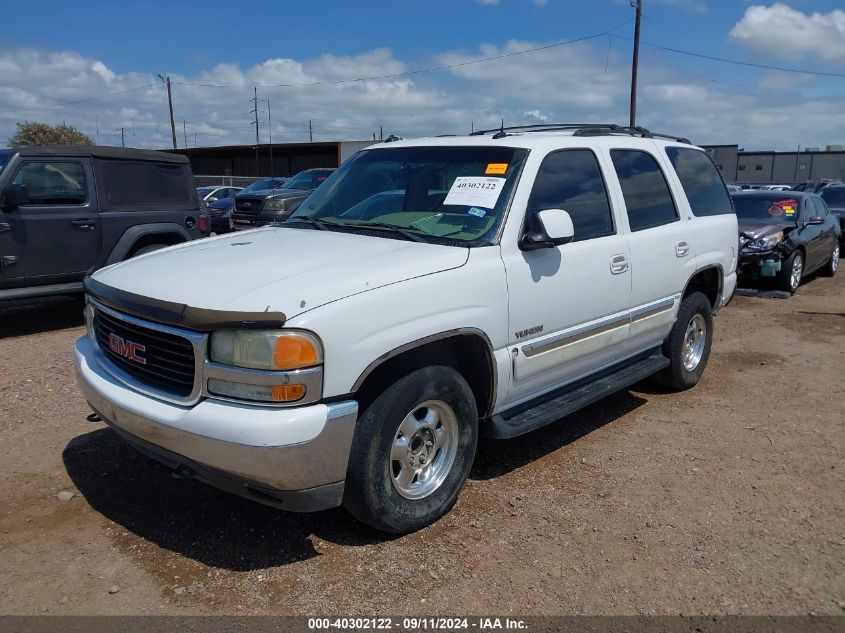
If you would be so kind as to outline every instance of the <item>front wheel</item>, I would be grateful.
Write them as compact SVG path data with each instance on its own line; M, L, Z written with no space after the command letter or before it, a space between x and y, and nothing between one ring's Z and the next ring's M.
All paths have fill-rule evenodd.
M453 506L472 466L478 437L478 415L473 392L461 375L451 367L435 365L412 371L387 388L367 408L357 422L347 473L343 504L348 511L361 521L381 531L398 534L415 531L437 520Z
M702 292L694 292L683 299L674 325L663 345L663 353L670 361L670 365L655 377L660 383L675 390L684 390L695 386L703 373L709 358L712 342L713 325L712 308L708 299Z
M783 267L778 278L778 285L781 290L794 294L800 285L803 274L804 266L803 254L800 250L796 250L786 261Z
M835 245L830 258L820 272L825 276L832 277L837 273L840 256L840 246L838 240Z

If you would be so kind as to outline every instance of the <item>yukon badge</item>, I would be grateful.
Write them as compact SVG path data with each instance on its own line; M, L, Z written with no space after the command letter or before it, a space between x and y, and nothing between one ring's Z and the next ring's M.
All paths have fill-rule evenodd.
M515 337L518 339L524 338L533 335L541 333L544 327L541 323L541 325L534 326L526 329L515 332Z
M145 351L145 346L119 336L111 332L108 337L108 342L110 350L118 355L134 362L146 365L148 361L139 354Z

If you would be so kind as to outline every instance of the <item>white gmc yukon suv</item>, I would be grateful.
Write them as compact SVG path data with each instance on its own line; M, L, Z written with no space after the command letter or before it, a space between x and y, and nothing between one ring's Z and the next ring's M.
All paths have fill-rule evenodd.
M551 125L379 144L358 153L330 176L284 224L178 245L99 270L86 280L88 333L76 343L75 362L81 388L97 415L139 450L183 473L237 494L287 510L310 511L343 505L359 520L386 532L406 533L431 523L453 506L472 466L479 434L504 439L525 434L650 375L674 389L689 389L701 378L711 348L714 312L729 301L736 287L737 220L721 176L704 151L685 140L612 125Z

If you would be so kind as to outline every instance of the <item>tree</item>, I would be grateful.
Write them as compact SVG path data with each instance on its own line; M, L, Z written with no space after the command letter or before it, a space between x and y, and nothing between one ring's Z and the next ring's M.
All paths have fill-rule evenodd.
M18 123L15 134L9 140L9 147L59 146L74 145L95 145L94 141L89 137L74 127L64 124L53 126L44 123L28 122Z

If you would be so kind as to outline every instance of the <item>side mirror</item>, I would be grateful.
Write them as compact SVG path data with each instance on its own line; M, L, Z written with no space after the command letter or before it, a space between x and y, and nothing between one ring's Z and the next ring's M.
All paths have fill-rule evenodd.
M209 197L208 199L207 197L207 202L210 203L216 202L219 199L216 197Z
M552 248L569 243L574 237L574 228L571 218L567 212L561 209L546 209L529 213L527 219L528 229L520 241L519 246L520 250L527 251L543 248Z
M11 184L4 187L0 196L0 207L5 211L14 211L20 206L27 204L29 201L28 186L24 184Z
M812 217L805 223L808 225L820 225L824 223L824 222L823 218L819 217Z

